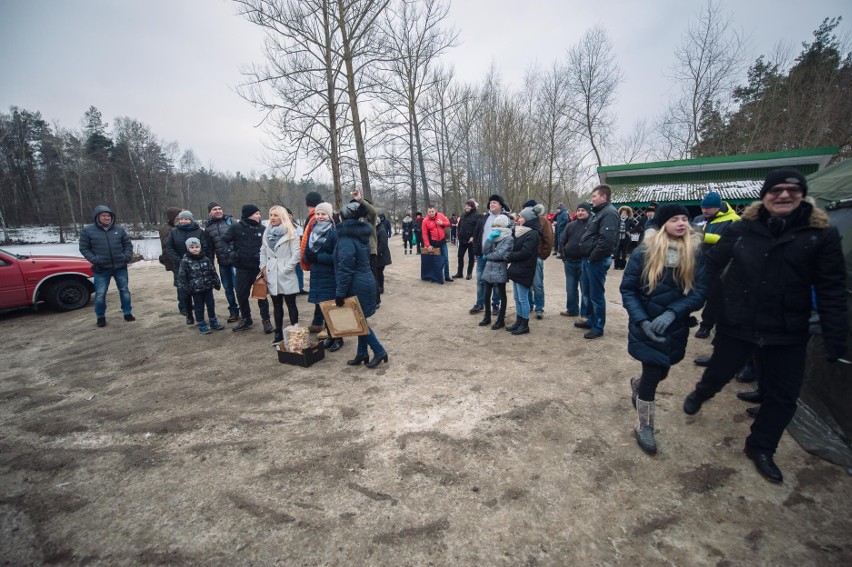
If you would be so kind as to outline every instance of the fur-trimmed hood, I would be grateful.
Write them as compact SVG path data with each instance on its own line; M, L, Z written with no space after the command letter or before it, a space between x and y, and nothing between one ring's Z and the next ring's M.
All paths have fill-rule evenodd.
M811 197L806 197L799 206L803 208L803 213L807 215L809 227L822 229L830 227L830 221L827 213L815 205L815 201ZM741 216L742 220L759 221L760 217L760 210L765 207L762 201L755 201L744 210Z
M626 212L627 214L628 219L632 219L634 215L633 216L633 211L631 207L625 206L623 206L618 209L618 213L619 217L621 216L622 212Z

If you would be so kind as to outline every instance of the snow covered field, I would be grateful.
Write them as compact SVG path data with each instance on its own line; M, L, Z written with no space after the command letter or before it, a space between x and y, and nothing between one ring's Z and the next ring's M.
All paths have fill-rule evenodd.
M21 242L26 243L6 246L1 246L4 250L18 254L31 255L62 255L81 256L77 239L63 244L59 244L59 232L57 227L53 226L43 227L25 227L9 230L10 237L13 242ZM155 231L144 231L137 233L131 233L134 251L147 260L157 260L162 251L158 235Z

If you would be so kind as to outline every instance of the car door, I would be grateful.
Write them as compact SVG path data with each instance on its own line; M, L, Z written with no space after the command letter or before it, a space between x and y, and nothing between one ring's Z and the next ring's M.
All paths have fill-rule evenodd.
M27 305L29 302L22 272L15 257L7 253L0 251L0 309L4 309L23 306Z

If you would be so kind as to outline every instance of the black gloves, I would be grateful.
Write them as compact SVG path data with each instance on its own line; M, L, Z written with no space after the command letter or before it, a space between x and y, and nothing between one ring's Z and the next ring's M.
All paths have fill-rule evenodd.
M344 305L344 298L342 297L335 297L335 302L336 306L340 307Z
M308 249L306 249L303 256L305 261L312 264L316 263L318 258L317 253Z

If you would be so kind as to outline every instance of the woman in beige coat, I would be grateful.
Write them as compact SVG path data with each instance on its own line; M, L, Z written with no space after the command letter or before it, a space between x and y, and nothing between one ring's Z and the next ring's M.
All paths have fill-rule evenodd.
M263 236L260 254L260 267L267 280L269 293L272 299L275 329L274 342L283 341L283 304L286 303L291 326L298 322L298 313L296 298L299 292L299 285L296 270L300 257L300 243L296 228L291 221L287 210L281 206L273 206L269 212L269 221Z

